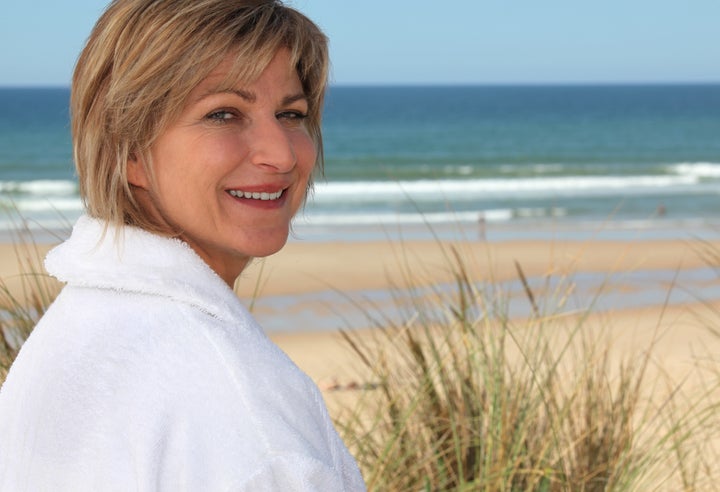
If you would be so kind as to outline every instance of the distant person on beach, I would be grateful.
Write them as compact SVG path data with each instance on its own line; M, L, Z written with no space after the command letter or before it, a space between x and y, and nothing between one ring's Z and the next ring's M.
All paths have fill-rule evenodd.
M313 170L322 165L321 116L329 63L326 37L307 17L275 0L115 0L100 18L78 60L72 83L71 104L74 157L86 214L75 224L70 238L47 255L46 269L66 285L25 343L0 393L0 491L106 491L356 491L365 489L358 467L335 430L317 387L269 340L233 292L234 281L253 258L270 255L284 247L292 218L307 197Z
M486 240L486 230L487 226L485 214L484 212L480 212L478 219L478 234L479 240L484 241Z

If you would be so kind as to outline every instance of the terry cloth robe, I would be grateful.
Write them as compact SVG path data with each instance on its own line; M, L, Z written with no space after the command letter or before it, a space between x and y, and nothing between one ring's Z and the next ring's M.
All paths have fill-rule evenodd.
M229 287L183 242L128 227L119 232L111 227L103 237L103 223L83 216L76 224L69 240L52 250L45 259L48 272L67 284L23 347L0 393L0 491L352 491L365 490L357 465L335 431L317 387L266 336Z

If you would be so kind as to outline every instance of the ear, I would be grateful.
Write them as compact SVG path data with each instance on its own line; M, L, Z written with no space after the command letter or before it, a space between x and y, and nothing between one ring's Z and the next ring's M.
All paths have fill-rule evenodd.
M127 162L127 178L129 184L144 189L149 189L149 181L144 163L139 160L134 153L131 153Z

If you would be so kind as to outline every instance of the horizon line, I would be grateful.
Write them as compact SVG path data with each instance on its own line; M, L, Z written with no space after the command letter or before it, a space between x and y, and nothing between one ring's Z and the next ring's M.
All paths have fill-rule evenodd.
M449 88L456 87L562 87L575 86L580 87L585 86L589 87L612 86L703 86L720 85L720 80L699 81L695 80L677 80L675 81L536 81L520 82L516 81L496 82L330 82L327 88L370 88L415 87L419 88L428 87L445 87ZM0 90L5 89L70 89L70 84L43 84L37 83L15 84L7 84L0 82Z

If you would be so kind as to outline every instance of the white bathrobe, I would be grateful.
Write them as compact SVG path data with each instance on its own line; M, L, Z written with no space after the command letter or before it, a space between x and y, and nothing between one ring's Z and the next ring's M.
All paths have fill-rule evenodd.
M45 262L49 272L67 284L22 349L0 393L0 491L356 491L365 489L358 468L333 427L317 387L268 338L224 282L184 243L127 227L120 235L111 227L103 238L103 223L83 216L75 225L71 238L50 252Z

